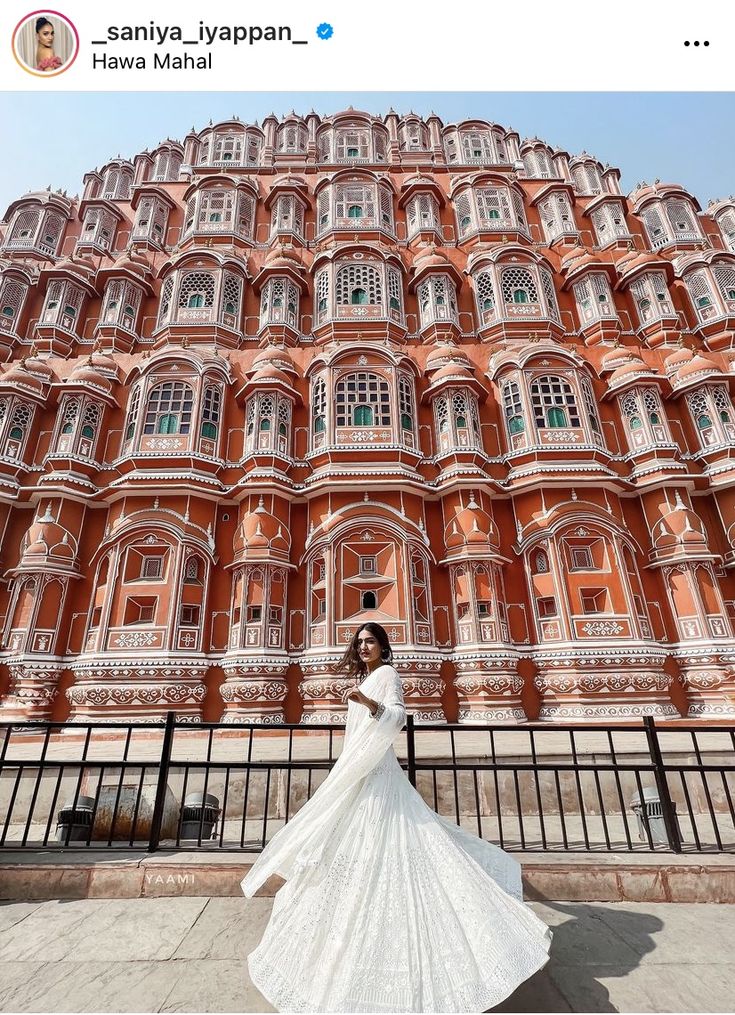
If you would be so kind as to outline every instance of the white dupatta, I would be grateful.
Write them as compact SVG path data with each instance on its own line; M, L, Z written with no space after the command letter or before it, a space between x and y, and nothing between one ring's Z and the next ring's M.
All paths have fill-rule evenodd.
M400 734L406 720L401 681L397 671L387 663L378 667L359 685L364 694L385 705L380 719L373 718L366 706L350 700L343 750L329 774L313 795L267 844L241 883L245 897L252 897L259 887L274 873L285 879L289 879L298 868L318 863L331 833L359 792L363 780L381 760Z

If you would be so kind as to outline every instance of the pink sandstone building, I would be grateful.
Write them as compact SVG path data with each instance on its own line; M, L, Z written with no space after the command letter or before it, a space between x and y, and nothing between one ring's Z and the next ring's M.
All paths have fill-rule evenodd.
M169 709L188 721L318 722L343 720L336 663L359 623L376 619L390 632L409 707L417 721L504 722L735 716L735 200L701 206L681 185L656 181L622 194L619 170L481 120L446 125L436 116L373 116L350 109L332 116L270 116L259 126L232 119L86 173L81 200L50 190L20 196L5 212L0 253L0 720L74 719L160 721Z

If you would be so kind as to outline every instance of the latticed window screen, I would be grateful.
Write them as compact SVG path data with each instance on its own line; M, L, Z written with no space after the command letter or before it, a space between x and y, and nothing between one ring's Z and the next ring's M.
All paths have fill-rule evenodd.
M511 435L521 432L525 429L525 424L522 399L518 383L514 381L509 381L503 387L503 400L506 423L508 430Z
M338 160L363 159L369 158L370 152L370 134L369 130L349 129L337 129L336 147Z
M368 425L390 426L390 390L388 380L380 375L367 372L356 372L341 377L336 384L336 426Z
M240 308L242 283L240 278L226 271L224 277L222 299L222 311L227 314L238 315Z
M712 269L715 281L723 299L730 301L735 300L735 269L728 266L715 265Z
M214 276L211 272L191 271L184 274L181 279L178 298L178 305L182 308L210 308L214 306L215 291L216 285Z
M544 295L546 300L548 315L554 320L559 322L560 318L553 280L551 274L545 268L540 268L541 279Z
M164 282L161 292L158 321L159 326L168 319L170 307L174 286L174 276L169 276Z
M193 391L190 386L180 381L169 381L158 385L149 392L143 433L148 434L188 434L190 429L193 401Z
M316 315L318 320L322 319L327 315L329 308L329 292L330 282L328 268L318 274L315 281Z
M502 188L479 188L474 191L479 218L482 223L492 227L494 223L499 228L512 226L514 224L511 209L511 203L508 190Z
M278 421L278 434L282 437L288 437L290 432L291 412L292 406L289 399L281 397L278 401L277 415Z
M28 286L10 279L5 279L0 288L0 326L8 327L8 322L16 322L25 299L28 291Z
M327 162L331 161L332 142L332 131L328 129L322 132L318 137L317 141L318 155L319 161L323 162Z
M319 433L324 432L326 425L326 408L327 404L326 393L326 384L324 378L319 377L315 382L312 391L312 412L313 428L315 433Z
M522 229L528 230L527 222L523 200L520 194L516 191L512 189L511 194L512 202L517 226Z
M441 434L449 430L449 400L448 395L444 394L434 400L434 408L436 425L438 433Z
M437 200L431 194L420 194L414 196L409 202L406 209L407 213L408 231L410 236L423 229L429 229L436 228L439 223L439 212Z
M65 435L73 433L79 413L80 405L78 399L68 399L65 405L60 428L60 433Z
M411 380L406 375L400 375L398 382L399 410L400 416L401 428L413 432L414 426L413 392Z
M486 313L491 312L495 309L495 296L493 283L491 273L488 271L476 275L475 284L478 307L481 316Z
M37 230L42 216L42 210L38 208L23 210L17 213L9 233L9 241L15 241L32 240L35 236Z
M731 250L735 250L735 210L728 209L717 218L717 222L720 228L727 245Z
M376 189L374 185L338 184L335 189L335 214L337 218L361 219L366 218L373 219L376 215Z
M200 582L203 569L200 560L197 556L192 554L185 560L184 577L184 583L197 584Z
M245 193L239 193L237 199L237 223L236 230L239 235L246 238L252 238L254 230L255 214L255 200L253 196Z
M373 305L382 303L382 292L381 275L378 269L370 265L353 263L342 267L338 270L336 280L336 301L338 305L361 304L361 303Z
M674 233L693 233L698 234L699 230L691 208L687 202L677 199L671 199L666 202L666 210L674 230Z
M611 242L617 237L627 237L629 234L622 205L618 202L610 202L590 213L597 240L598 245L603 246Z
M687 403L694 422L699 431L714 431L715 438L722 441L730 439L731 431L723 429L724 425L730 426L733 421L733 409L727 388L723 385L707 385L687 394Z
M458 195L455 201L456 214L460 236L463 236L473 228L473 223L472 206L469 195L464 192Z
M396 269L389 266L387 269L388 294L389 308L395 311L401 311L402 307L402 281L400 272Z
M89 440L94 440L97 433L101 416L101 410L99 404L95 402L87 402L81 419L80 436Z
M181 154L177 152L164 150L159 152L156 158L153 177L156 182L174 181L178 179L179 172L183 159Z
M380 186L378 189L380 209L380 217L381 225L388 229L393 230L393 205L391 192L387 187Z
M544 150L536 149L523 155L523 160L527 177L548 178L553 175L552 170L551 161L548 155Z
M199 227L207 228L217 223L224 227L232 228L236 194L232 191L208 189L199 194Z
M134 434L138 416L141 394L141 385L137 384L133 389L130 399L126 423L125 434L125 442L130 441Z
M230 162L237 165L242 164L243 145L244 137L241 135L224 135L220 134L214 136L212 144L212 157L214 162Z
M536 303L540 302L535 277L529 269L520 267L507 267L502 269L501 278L501 288L505 304Z
M25 437L32 417L33 411L31 406L24 402L20 402L16 404L9 422L8 437L17 441L22 441Z
M291 153L295 154L305 152L308 138L307 130L304 126L298 125L282 125L278 128L277 135L277 151L281 153Z
M652 244L655 247L659 246L668 239L668 230L659 209L655 207L649 207L642 210L641 215L645 226Z
M492 140L488 131L474 131L470 132L461 132L460 138L464 161L470 163L479 161L494 162L494 154Z
M727 389L724 385L710 386L710 390L714 403L715 407L721 421L728 423L732 421L732 404Z
M571 386L563 377L552 375L537 377L531 384L531 399L537 428L577 427L581 425L574 392Z
M702 310L715 304L714 295L710 283L708 275L704 272L695 272L686 276L685 281L695 307Z
M597 405L590 379L584 373L581 377L581 387L587 413L589 424L593 433L593 437L597 443L601 443L601 427Z
M205 388L202 412L201 436L205 438L213 439L217 438L220 417L222 394L221 389L215 386L211 385Z

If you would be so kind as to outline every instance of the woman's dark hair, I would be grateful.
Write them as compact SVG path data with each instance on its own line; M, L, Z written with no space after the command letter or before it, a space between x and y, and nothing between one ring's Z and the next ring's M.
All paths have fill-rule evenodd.
M338 671L346 671L348 676L362 678L368 674L368 668L359 655L357 646L359 634L365 629L376 638L381 650L381 659L384 664L392 662L392 651L387 633L379 623L367 622L357 628L339 664Z
M35 27L35 31L38 33L45 25L49 25L53 26L49 19L44 17L40 17L36 20Z

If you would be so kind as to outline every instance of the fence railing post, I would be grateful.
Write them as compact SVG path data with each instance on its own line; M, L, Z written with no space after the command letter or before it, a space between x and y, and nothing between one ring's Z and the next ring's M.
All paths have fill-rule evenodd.
M168 780L175 725L175 712L168 710L166 717L154 806L148 848L149 852L157 851L159 845Z
M654 720L652 716L644 716L643 720L650 754L654 767L654 775L662 811L662 815L669 845L673 852L682 853L682 845L673 803L669 791L665 768L661 752ZM641 806L645 809L645 801L641 800Z
M416 768L415 743L414 718L412 714L407 714L407 772L410 783L416 788Z

